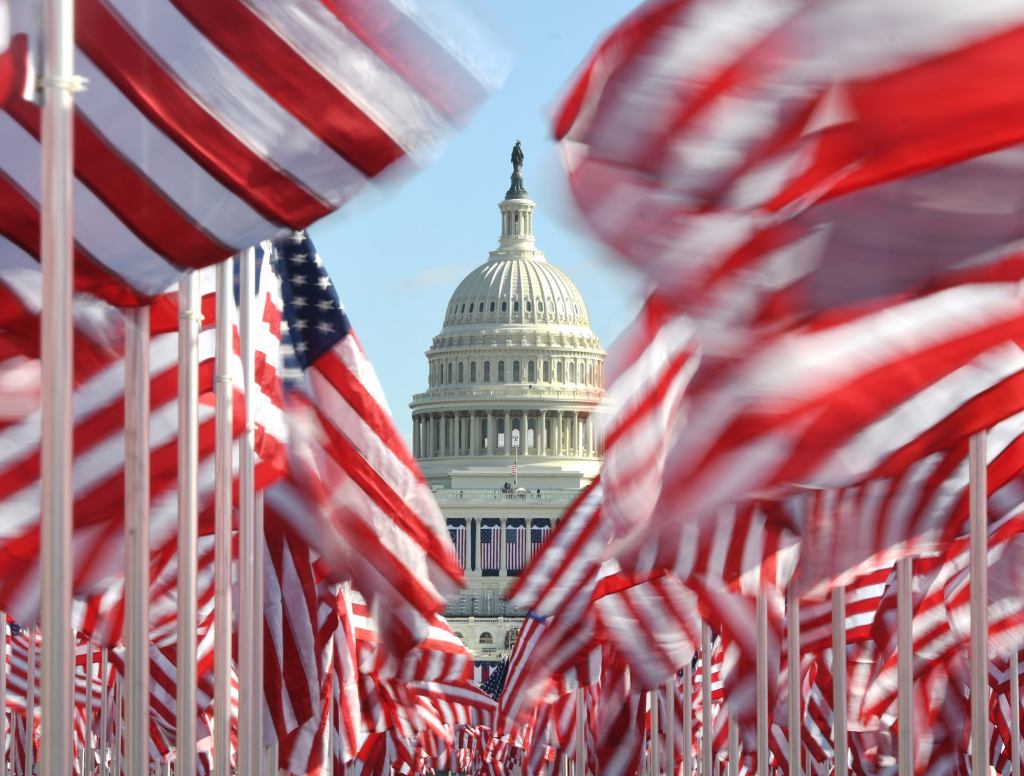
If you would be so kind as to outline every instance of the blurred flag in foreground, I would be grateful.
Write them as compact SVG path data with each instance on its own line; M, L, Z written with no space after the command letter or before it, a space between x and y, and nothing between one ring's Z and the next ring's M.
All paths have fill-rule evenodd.
M414 4L381 0L332 0L322 3L268 0L246 3L166 2L162 0L86 0L77 5L75 73L88 80L86 88L75 95L74 136L75 147L74 224L77 287L119 304L145 303L173 283L184 269L206 266L271 236L282 227L301 228L335 210L365 183L405 157L422 162L502 78L504 48L457 2ZM40 152L41 110L17 94L31 77L27 45L38 24L33 3L19 2L12 9L10 52L0 19L0 97L10 93L0 113L0 257L12 246L39 257Z

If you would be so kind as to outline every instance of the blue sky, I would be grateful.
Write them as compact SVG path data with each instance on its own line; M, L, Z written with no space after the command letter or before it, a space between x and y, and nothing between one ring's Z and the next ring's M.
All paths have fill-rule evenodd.
M428 374L424 352L440 329L447 301L458 282L496 247L499 230L497 205L509 184L511 146L521 138L526 156L524 171L527 188L536 204L535 231L540 249L575 281L588 305L594 329L606 348L631 319L639 303L640 281L587 236L576 218L550 129L550 118L563 88L598 38L636 5L626 0L481 0L479 8L503 34L512 51L512 66L504 86L487 101L468 127L449 140L439 158L399 186L368 192L310 230L367 353L377 370L399 430L408 437L411 427L408 404L413 394L425 389Z

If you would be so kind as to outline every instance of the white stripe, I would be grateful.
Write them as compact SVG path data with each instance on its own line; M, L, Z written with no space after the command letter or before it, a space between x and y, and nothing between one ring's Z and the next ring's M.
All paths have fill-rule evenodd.
M73 196L75 205L73 226L75 241L85 249L96 262L127 282L131 287L146 295L156 295L177 280L181 271L147 246L82 183L76 179L74 183ZM4 147L4 154L0 156L0 166L37 206L41 199L41 159L39 143L6 113L0 111L0 147Z
M295 50L416 161L425 161L436 153L438 137L449 129L448 122L432 105L372 52L318 0L293 0L286 4L274 0L244 0L271 30Z
M163 192L186 217L224 244L240 248L250 244L259 237L276 233L281 226L266 220L243 200L214 178L149 120L82 52L78 51L75 58L78 72L89 81L88 89L76 96L76 108L109 143L150 181L153 187Z
M303 124L260 88L237 66L196 29L167 0L155 0L142 4L129 0L104 0L118 11L124 21L183 87L188 91L233 135L256 154L286 172L297 182L325 202L337 207L354 187L365 182L365 176L316 137Z

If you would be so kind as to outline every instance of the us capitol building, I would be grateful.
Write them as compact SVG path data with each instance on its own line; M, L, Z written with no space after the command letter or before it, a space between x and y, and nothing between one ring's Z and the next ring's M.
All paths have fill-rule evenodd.
M446 611L449 622L483 666L508 655L525 615L503 600L503 593L528 562L579 490L598 474L603 446L596 417L609 409L602 386L605 353L591 328L585 300L566 274L548 262L534 241L533 218L535 207L524 186L521 145L516 143L510 187L500 204L501 234L497 248L457 286L448 304L442 327L427 351L428 388L412 397L413 451L441 507L467 579L467 587Z

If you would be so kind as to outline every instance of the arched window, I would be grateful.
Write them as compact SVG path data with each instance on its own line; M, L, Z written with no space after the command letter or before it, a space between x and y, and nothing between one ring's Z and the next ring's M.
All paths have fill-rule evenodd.
M542 313L543 313L544 309L544 305L543 301L538 301L538 311Z
M532 304L530 300L525 301L525 306L526 312L532 312Z
M489 361L485 361L483 369L483 381L488 384L491 380L491 371L490 367L491 365Z
M550 382L550 361L544 361L542 366L543 382Z
M507 301L502 301L501 307L501 311L503 312L507 312Z
M495 302L492 301L490 304L489 311L493 313L495 310Z
M528 382L532 384L536 382L536 369L534 361L529 361L527 368L527 376Z
M463 634L460 632L456 631L455 634L455 635L458 639L463 640Z
M560 360L556 365L556 378L557 382L564 382L563 369L563 364Z
M460 361L458 364L458 381L460 384L464 382L464 364Z
M469 371L470 375L470 382L474 384L477 380L477 367L476 362L471 362Z
M513 311L518 313L520 309L520 304L518 300L515 300L513 304Z
M568 369L568 382L572 383L576 381L576 367L575 362L569 362Z
M491 633L486 631L481 633L479 639L479 643L482 645L489 645L493 644L493 637Z
M513 361L512 368L512 382L520 382L521 378L520 366L520 362L517 360Z
M505 382L505 364L503 361L499 361L498 365L497 382Z
M450 385L453 381L453 366L450 361L447 366L447 381Z
M470 303L469 312L472 314L474 311L474 303Z
M464 302L461 306L461 314L464 314L466 310L466 308Z

